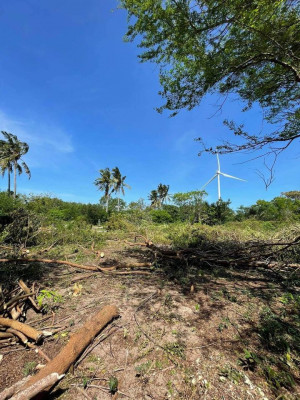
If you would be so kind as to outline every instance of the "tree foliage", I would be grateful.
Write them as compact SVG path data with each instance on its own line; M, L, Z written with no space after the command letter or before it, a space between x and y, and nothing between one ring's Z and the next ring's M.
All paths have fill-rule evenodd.
M166 201L168 200L169 196L169 185L167 185L160 183L157 188L156 190L152 190L148 198L150 200L152 209L153 208L161 208Z
M130 189L130 186L126 183L125 182L126 176L122 176L122 175L118 167L114 167L112 171L113 188L112 192L115 192L117 195L117 197L121 191L124 197L125 193L125 187ZM120 211L120 198L118 197L118 211Z
M22 142L18 140L17 136L12 134L5 131L1 132L6 140L0 140L0 167L3 176L7 170L8 178L8 194L10 194L10 175L13 170L14 174L14 198L16 198L16 182L17 172L20 176L24 169L30 180L31 174L30 170L28 166L22 158L29 150L29 146L26 142Z
M264 110L265 119L275 127L270 133L265 134L249 133L231 121L224 121L234 133L244 139L243 144L235 145L227 142L217 148L219 152L229 152L248 149L260 149L267 145L275 145L274 151L284 148L300 136L299 84L300 80L300 3L294 0L127 0L121 0L121 6L128 10L128 28L125 40L140 40L139 47L143 49L139 57L142 62L149 61L160 64L161 94L166 103L157 110L170 110L174 116L181 108L190 110L199 105L205 94L218 92L225 96L236 92L246 104L245 110L251 108L254 103L259 103Z

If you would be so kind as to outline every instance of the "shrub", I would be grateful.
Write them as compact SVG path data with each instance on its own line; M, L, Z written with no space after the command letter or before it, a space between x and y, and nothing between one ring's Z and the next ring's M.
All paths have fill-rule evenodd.
M134 230L134 225L130 223L122 213L112 213L109 217L107 223L106 221L106 226L108 230L121 230L125 231Z
M152 210L150 213L153 222L158 223L169 223L174 222L174 221L171 215L167 211L163 210Z

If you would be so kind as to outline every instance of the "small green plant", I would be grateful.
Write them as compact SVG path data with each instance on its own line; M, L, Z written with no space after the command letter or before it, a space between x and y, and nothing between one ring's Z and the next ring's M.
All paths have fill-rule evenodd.
M84 389L86 388L89 382L89 381L88 377L84 376L82 378L82 382Z
M237 297L233 295L225 288L225 289L222 290L222 291L224 298L225 298L230 301L233 302L237 302Z
M164 304L167 308L171 308L173 304L173 300L171 295L168 293L167 293L164 300Z
M225 365L224 367L220 369L220 371L219 375L228 379L234 383L237 384L242 380L242 374L236 369L230 365Z
M55 291L43 289L43 291L42 289L37 297L37 299L39 307L42 307L44 311L48 311L57 307L57 303L61 303L63 299L61 295L60 295Z
M115 376L111 376L109 379L109 383L108 381L110 391L112 394L116 393L118 389L118 380Z
M283 387L289 390L295 386L295 382L292 376L289 372L284 370L280 371L275 370L275 369L268 365L267 365L263 368L263 372L266 379L268 383L271 387L276 393Z
M244 368L242 369L253 371L255 370L259 362L259 357L254 353L246 349L244 349L244 355L239 358L238 363Z
M173 395L174 391L173 386L173 384L171 380L170 379L167 383L167 389L170 395Z
M221 332L225 329L228 329L229 323L230 325L230 320L226 317L227 318L223 318L221 323L219 325L217 329L220 333Z
M23 370L23 374L26 376L32 375L34 373L35 369L35 368L37 364L35 361L31 361L33 362L29 362L25 363Z
M141 364L135 367L136 373L136 377L145 376L150 369L152 365L152 363L151 361L147 361L147 362Z
M185 347L186 347L184 343L177 341L178 342L168 343L164 346L164 347L166 351L172 355L180 358L185 359Z

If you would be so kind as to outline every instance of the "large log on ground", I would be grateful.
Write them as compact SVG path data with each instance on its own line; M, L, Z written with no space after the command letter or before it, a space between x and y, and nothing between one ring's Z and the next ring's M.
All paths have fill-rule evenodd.
M0 393L0 400L7 400L11 398L19 389L21 387L32 377L30 376L28 376L17 382L10 387L5 389L4 391Z
M105 306L95 315L80 328L77 332L73 334L65 347L61 350L59 354L42 369L25 384L23 390L49 375L56 372L60 375L64 374L99 333L108 323L119 315L118 310L116 306ZM44 393L50 390L52 385L44 389Z
M52 386L56 383L61 379L62 379L64 375L58 375L57 373L53 373L49 375L26 388L25 390L18 393L11 397L11 400L26 400L34 398L37 394L41 393L44 389L50 385L51 386Z

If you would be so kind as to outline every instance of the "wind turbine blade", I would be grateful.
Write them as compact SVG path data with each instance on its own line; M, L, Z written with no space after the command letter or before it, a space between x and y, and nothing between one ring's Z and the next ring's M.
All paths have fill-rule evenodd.
M217 158L218 170L219 172L220 170L220 162L218 153L216 153Z
M220 172L220 174L226 177L242 181L246 181L246 180L232 176L224 173Z
M203 186L202 186L201 190L205 188L211 181L217 177L217 174L216 174Z

